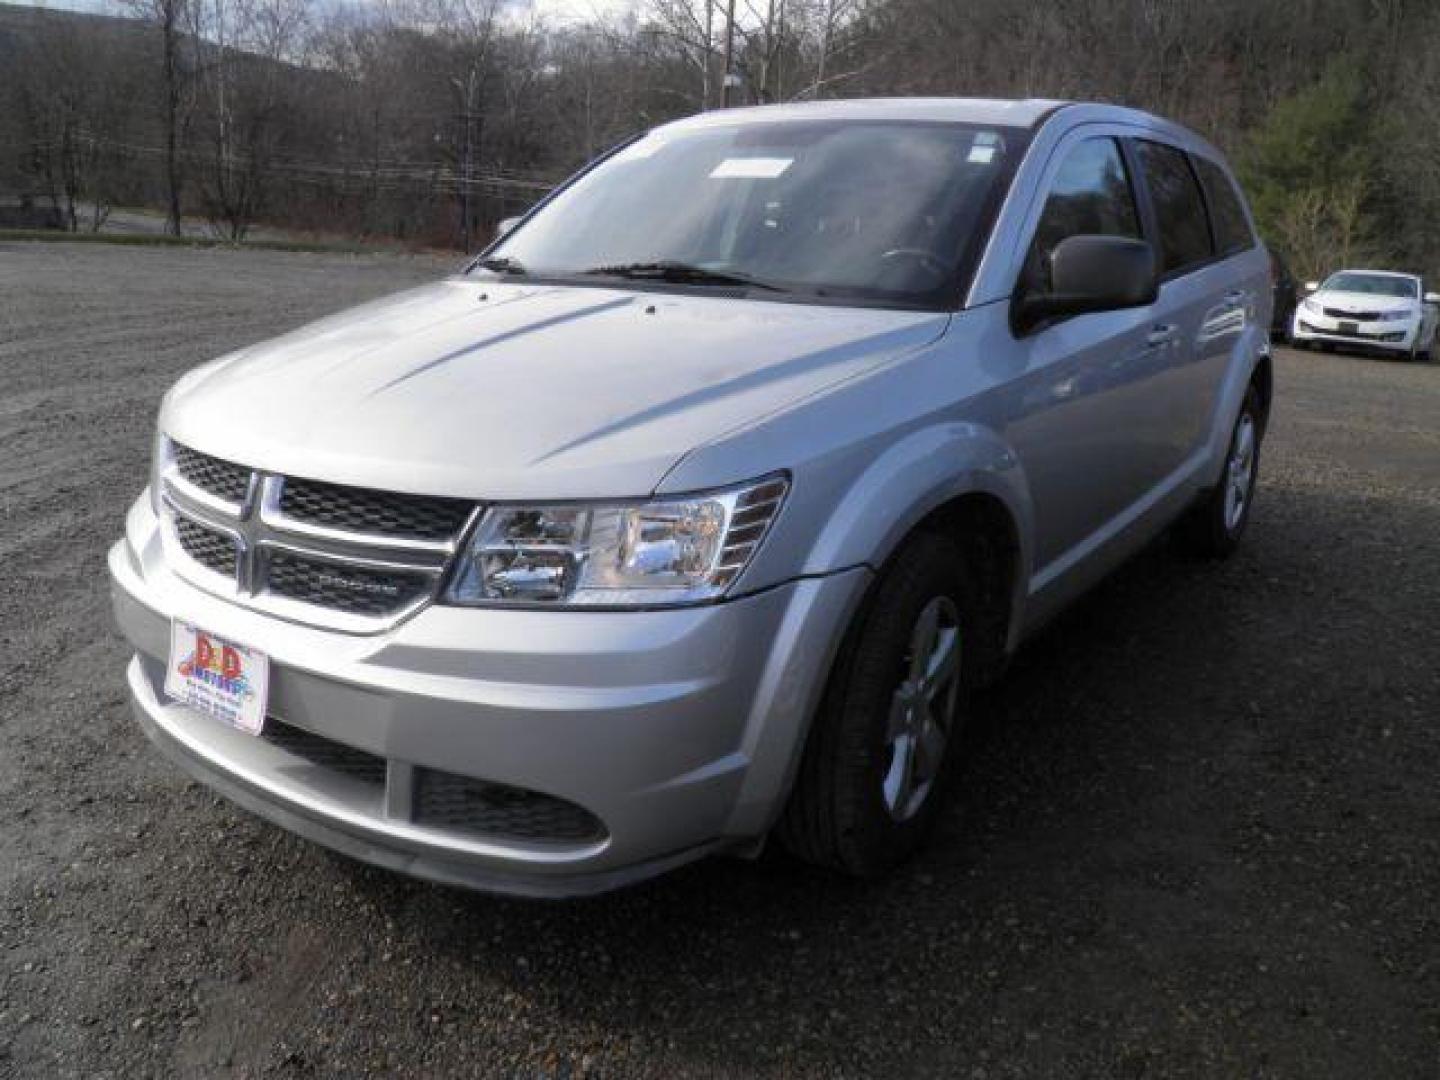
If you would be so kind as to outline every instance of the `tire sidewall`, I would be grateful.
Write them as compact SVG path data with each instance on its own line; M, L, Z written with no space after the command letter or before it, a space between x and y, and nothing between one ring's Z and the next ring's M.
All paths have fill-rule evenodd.
M962 549L943 537L923 535L912 540L893 560L895 565L876 582L873 601L855 631L855 638L846 658L840 722L853 732L864 759L851 777L847 831L850 869L866 875L884 870L910 855L932 828L936 816L945 801L958 757L957 746L963 734L966 699L975 650L966 646L976 627L974 593L964 569ZM960 685L947 733L945 758L920 809L910 818L897 822L884 802L883 782L889 761L887 739L891 702L901 678L913 628L923 608L937 596L947 596L955 606L959 622Z

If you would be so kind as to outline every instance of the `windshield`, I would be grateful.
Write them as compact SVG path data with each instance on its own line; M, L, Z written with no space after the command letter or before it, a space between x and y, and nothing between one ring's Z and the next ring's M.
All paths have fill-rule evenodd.
M1413 279L1399 276L1345 272L1341 272L1331 276L1323 285L1324 290L1351 292L1380 296L1414 299L1418 294L1417 284Z
M823 122L757 122L648 134L579 179L481 260L496 272L546 278L648 280L702 287L755 288L755 294L773 298L787 294L932 306L953 302L963 289L1025 136L1024 130L941 123L827 121Z

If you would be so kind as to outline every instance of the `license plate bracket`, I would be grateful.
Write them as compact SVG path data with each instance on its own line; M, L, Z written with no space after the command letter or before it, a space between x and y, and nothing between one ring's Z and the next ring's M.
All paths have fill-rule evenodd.
M267 710L269 683L269 657L261 651L227 639L182 620L173 620L171 628L170 653L166 670L165 691L168 696L211 718L250 735L258 736L263 730Z

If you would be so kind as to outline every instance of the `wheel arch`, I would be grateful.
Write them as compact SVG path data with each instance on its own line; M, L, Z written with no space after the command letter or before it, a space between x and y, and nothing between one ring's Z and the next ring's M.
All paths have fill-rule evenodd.
M1208 459L1199 488L1204 491L1219 482L1233 427L1250 387L1255 386L1262 400L1262 435L1268 427L1274 390L1273 359L1268 340L1261 340L1253 325L1237 344L1224 377L1212 416L1208 444Z
M1251 376L1250 383L1255 386L1260 398L1262 411L1261 422L1262 431L1268 427L1273 399L1273 356L1267 351L1259 359Z
M995 430L969 423L950 423L916 431L873 460L828 517L812 546L807 571L821 573L862 563L877 571L918 531L937 531L953 537L989 568L986 585L996 590L991 598L1004 618L996 648L1001 657L1015 646L1028 590L1033 548L1033 513L1027 479L1017 456Z

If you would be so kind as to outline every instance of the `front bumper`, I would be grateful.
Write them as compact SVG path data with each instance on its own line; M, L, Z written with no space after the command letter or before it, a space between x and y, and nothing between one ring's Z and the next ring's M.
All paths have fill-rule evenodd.
M706 607L638 612L480 610L433 606L386 633L361 637L292 624L213 597L176 576L163 561L155 517L143 498L129 512L126 537L109 552L113 605L118 624L136 651L127 674L135 713L149 737L192 774L249 809L293 831L363 860L428 879L520 895L563 896L603 891L765 834L781 808L839 636L870 578L864 569L793 582L741 599ZM255 738L230 729L164 697L163 686L171 620L177 617L265 651L272 658L269 710L275 727L299 733L300 739ZM472 824L420 820L415 792L421 776L471 779L582 808L603 827L585 839L490 834Z
M1310 312L1302 306L1297 308L1293 321L1291 336L1294 342L1329 342L1338 345L1360 346L1398 352L1408 352L1414 347L1419 330L1419 321L1369 322L1355 322L1336 319Z

